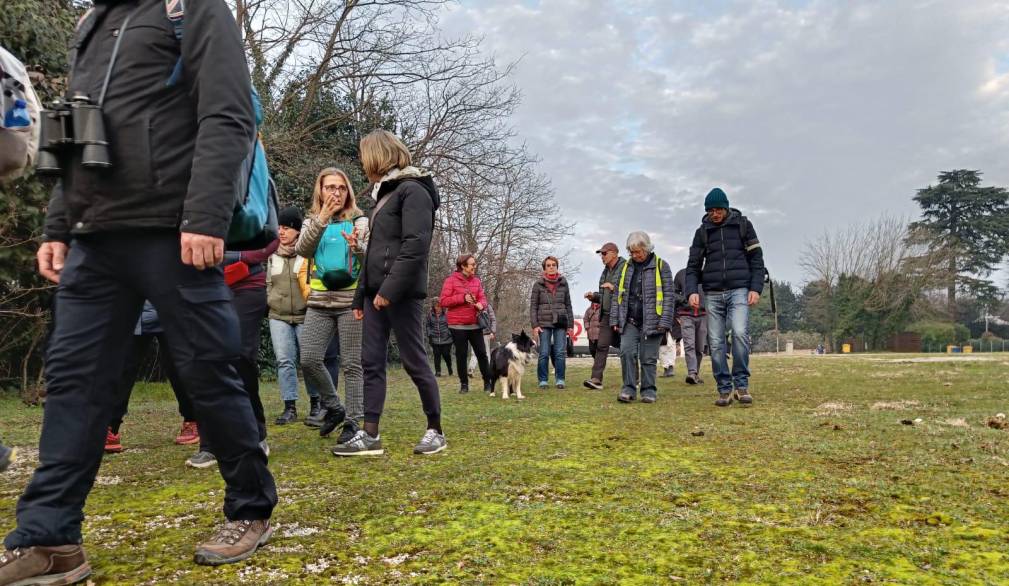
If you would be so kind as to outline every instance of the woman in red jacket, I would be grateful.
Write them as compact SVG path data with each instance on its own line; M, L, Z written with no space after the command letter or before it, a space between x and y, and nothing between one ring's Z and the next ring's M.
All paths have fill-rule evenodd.
M467 344L473 348L484 383L484 391L490 393L493 389L493 385L482 327L479 322L479 315L487 306L487 299L480 280L476 275L477 262L473 254L463 254L458 257L456 264L457 269L445 280L440 298L440 305L447 310L447 321L452 334L456 353L457 370L461 385L460 393L468 393Z

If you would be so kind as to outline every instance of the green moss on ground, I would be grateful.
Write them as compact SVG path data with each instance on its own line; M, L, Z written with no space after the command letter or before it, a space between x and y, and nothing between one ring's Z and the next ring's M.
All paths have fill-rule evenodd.
M1009 584L1009 487L1009 432L985 427L986 417L1009 410L1003 388L1008 357L999 354L954 362L909 362L887 356L756 358L752 361L755 408L715 408L712 386L692 387L677 379L662 379L656 405L616 403L617 364L611 363L607 391L537 391L529 376L525 402L456 393L456 381L443 379L444 420L450 447L445 453L422 459L410 451L424 429L419 400L404 374L395 370L383 429L386 457L337 461L327 450L332 444L301 424L270 428L271 464L281 489L275 539L249 562L215 569L191 565L192 548L219 523L223 485L215 469L200 472L182 466L191 449L170 444L178 425L172 394L164 385L138 385L124 430L125 453L107 457L86 508L85 539L98 583L483 584L837 583ZM0 398L0 427L5 442L20 446L28 458L0 478L0 531L11 528L16 499L29 476L42 410ZM275 383L263 383L270 416L281 410ZM585 364L570 367L573 382L588 376ZM922 423L908 427L899 421L921 417Z

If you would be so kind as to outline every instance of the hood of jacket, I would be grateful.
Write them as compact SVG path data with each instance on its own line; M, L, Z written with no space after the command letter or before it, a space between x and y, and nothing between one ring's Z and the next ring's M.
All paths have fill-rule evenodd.
M411 166L401 169L394 169L388 173L378 182L372 185L371 190L373 200L377 202L383 197L394 190L402 181L413 180L425 188L433 202L433 208L436 212L440 205L440 196L434 183L432 174L424 170Z
M709 229L712 228L721 227L738 224L743 215L740 210L733 208L729 208L729 213L725 220L719 224L715 224L706 212L702 218L702 226Z

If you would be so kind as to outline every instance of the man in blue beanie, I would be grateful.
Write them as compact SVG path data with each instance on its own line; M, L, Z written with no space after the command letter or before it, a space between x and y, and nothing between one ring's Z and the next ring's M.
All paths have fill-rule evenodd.
M707 195L704 201L706 212L691 244L685 276L685 290L690 306L696 309L701 305L697 285L703 285L711 362L719 396L715 404L722 407L730 405L734 397L741 405L751 405L753 400L749 390L749 367L750 340L748 333L748 308L758 302L763 288L765 272L761 245L751 222L736 209L730 207L727 196L721 188L714 188ZM729 371L726 343L727 324L732 332L732 367Z

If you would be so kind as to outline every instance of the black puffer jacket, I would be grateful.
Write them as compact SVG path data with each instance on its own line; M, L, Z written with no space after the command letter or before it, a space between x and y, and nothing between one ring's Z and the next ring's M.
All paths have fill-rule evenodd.
M363 309L365 298L378 294L394 303L410 299L423 299L427 297L428 274L428 260L434 223L434 214L441 201L431 175L410 167L394 178L385 180L379 184L375 205L370 222L370 235L362 270L352 307L356 309Z
M67 94L85 93L97 102L116 40L122 40L102 110L113 168L101 171L82 167L80 147L60 159L64 174L49 203L45 225L45 238L69 242L72 234L153 228L167 228L224 238L227 233L235 203L235 186L244 157L249 153L255 132L251 85L238 27L226 3L222 0L186 2L185 33L180 44L167 17L163 0L98 0L76 33L70 59L74 66ZM182 81L170 87L166 85L181 54ZM132 12L125 36L120 35L121 25Z
M695 233L690 249L688 263L686 268L684 289L687 296L697 292L700 283L705 292L723 291L742 288L761 293L763 288L765 271L761 246L752 224L734 207L722 224L715 225L705 213L700 226ZM743 243L741 225L745 222L746 243Z
M547 286L544 278L540 277L534 284L532 288L530 302L530 316L532 327L550 328L558 327L558 321L563 319L563 324L564 329L572 328L574 322L573 311L568 282L563 276L559 276L555 291L551 293Z

